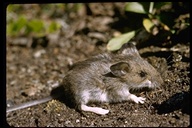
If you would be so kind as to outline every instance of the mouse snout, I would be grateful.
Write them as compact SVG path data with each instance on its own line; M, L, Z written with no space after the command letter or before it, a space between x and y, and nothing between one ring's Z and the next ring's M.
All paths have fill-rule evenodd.
M163 84L163 80L161 76L159 75L155 76L153 76L151 77L151 81L154 87L158 87L162 85Z
M139 86L141 88L145 87L152 88L153 88L153 84L152 83L149 79L145 79Z

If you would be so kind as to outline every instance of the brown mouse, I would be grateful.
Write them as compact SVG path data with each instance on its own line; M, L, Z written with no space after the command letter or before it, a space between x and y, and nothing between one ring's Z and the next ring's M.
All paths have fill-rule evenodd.
M91 107L87 105L90 102L107 102L112 103L126 101L131 100L137 103L144 103L145 98L141 97L137 97L136 95L130 93L130 89L137 90L143 88L150 88L152 89L161 85L163 81L160 75L153 66L143 59L142 59L137 50L135 46L131 43L128 43L124 46L127 48L122 48L118 54L114 54L108 53L98 55L84 61L76 63L64 78L63 81L64 93L66 97L69 97L69 100L75 105L77 109L84 111L88 111L103 115L108 113L109 110L97 107Z
M100 115L108 114L109 110L98 107L94 107L88 106L88 102L104 102L113 103L131 100L137 103L144 103L145 98L141 97L137 97L136 95L130 93L130 90L137 90L145 88L153 89L160 86L163 82L162 78L155 68L140 56L134 44L130 42L122 47L116 54L110 53L106 53L97 55L90 58L86 60L75 63L63 79L62 85L64 89L64 94L66 99L72 103L76 109L83 111L88 111L96 113ZM13 111L22 108L33 106L29 102L22 105L25 107L21 105L16 107L8 108L7 112ZM41 99L41 103L46 102L53 98L49 96L45 101ZM39 102L34 102L37 104Z

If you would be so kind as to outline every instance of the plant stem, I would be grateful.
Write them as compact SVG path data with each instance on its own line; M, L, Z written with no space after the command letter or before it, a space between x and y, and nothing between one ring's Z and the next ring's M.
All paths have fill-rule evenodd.
M153 10L154 4L154 2L150 2L149 11L149 12L151 15Z

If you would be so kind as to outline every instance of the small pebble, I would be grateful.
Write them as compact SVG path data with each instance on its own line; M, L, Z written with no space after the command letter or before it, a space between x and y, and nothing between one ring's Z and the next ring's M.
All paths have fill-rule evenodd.
M78 119L77 118L76 123L79 123L81 121Z

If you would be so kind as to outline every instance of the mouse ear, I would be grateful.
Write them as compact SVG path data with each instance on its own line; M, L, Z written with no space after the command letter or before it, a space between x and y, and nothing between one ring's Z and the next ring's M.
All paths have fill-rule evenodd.
M126 62L121 62L117 63L111 66L110 69L112 74L119 77L126 75L126 73L128 73L130 68L128 67L130 67L128 63Z
M140 57L139 53L135 45L137 43L133 42L127 42L129 43L125 43L121 48L119 51L120 54L127 55L133 55L134 56L135 55Z

